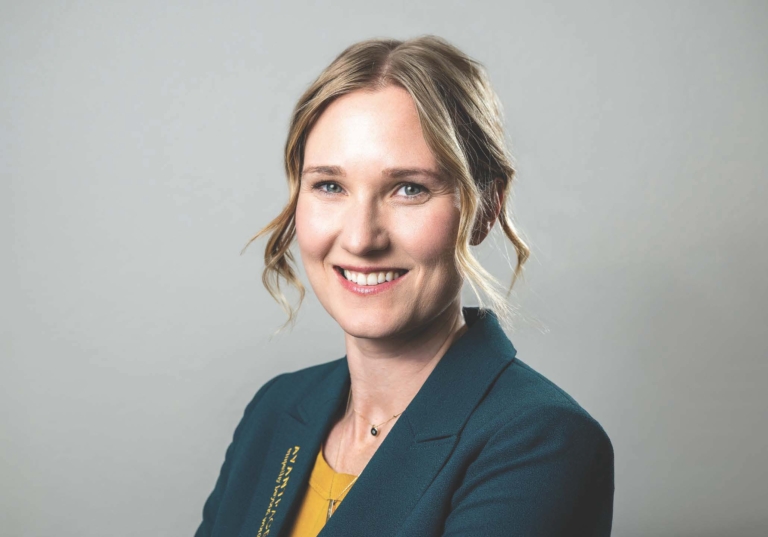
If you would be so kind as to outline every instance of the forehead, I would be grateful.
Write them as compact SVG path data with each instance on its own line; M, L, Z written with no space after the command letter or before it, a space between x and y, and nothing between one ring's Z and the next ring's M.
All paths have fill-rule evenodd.
M408 91L396 86L389 86L377 91L359 90L342 96L332 102L319 117L308 136L304 153L304 167L321 166L338 166L346 169L365 168L370 171L376 168L411 167L422 167L437 170L437 163L424 137L415 104Z

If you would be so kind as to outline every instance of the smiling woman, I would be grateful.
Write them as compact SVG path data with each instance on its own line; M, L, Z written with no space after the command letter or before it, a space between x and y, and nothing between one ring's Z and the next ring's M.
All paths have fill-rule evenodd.
M345 334L346 355L340 359L271 379L256 393L236 431L217 483L205 506L197 535L375 536L502 535L610 535L613 493L613 448L603 429L571 397L522 362L498 322L509 310L491 277L472 256L470 247L481 243L497 220L518 254L513 283L529 253L507 215L507 201L514 172L504 141L498 103L481 66L442 39L429 36L406 41L368 40L346 49L298 100L284 153L291 197L283 212L255 237L268 234L263 282L292 319L295 312L279 289L281 279L303 291L290 249L295 238L307 276L321 304ZM461 288L469 282L491 308L461 307Z

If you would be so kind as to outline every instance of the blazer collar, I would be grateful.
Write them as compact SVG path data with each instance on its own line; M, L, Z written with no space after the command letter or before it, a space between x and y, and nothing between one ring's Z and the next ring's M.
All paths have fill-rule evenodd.
M500 371L514 359L516 351L498 323L498 319L492 311L475 308L463 308L465 319L470 326L466 333L455 342L441 359L422 387L403 414L412 429L415 440L421 442L457 434Z
M462 310L469 328L446 352L400 418L394 425L334 515L327 523L320 535L351 536L364 534L371 529L363 526L365 520L386 518L392 523L388 527L394 533L426 489L451 453L458 434L495 379L514 359L516 351L504 333L495 314L489 310L467 307ZM281 491L281 503L271 519L269 536L286 535L304 492L316 455L334 422L344 410L350 384L348 364L345 357L336 361L324 378L319 380L296 405L286 410L289 418L274 432L268 462L283 460L292 449L290 484ZM259 529L258 520L265 510L257 491L249 520L242 529L241 536L256 535ZM383 505L378 500L383 495L396 499L394 504ZM398 468L398 480L391 479L392 468ZM264 480L266 488L272 489L274 484L272 476L269 481ZM355 516L364 511L367 517Z

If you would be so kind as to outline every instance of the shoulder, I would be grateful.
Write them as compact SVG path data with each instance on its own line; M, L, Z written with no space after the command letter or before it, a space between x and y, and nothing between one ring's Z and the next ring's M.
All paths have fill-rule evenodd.
M514 400L514 404L509 409L519 412L538 408L543 410L547 410L582 416L585 419L593 419L589 413L568 393L549 379L516 357L499 377L492 390L498 393L500 400Z
M280 392L283 397L299 396L305 394L308 389L325 380L342 366L346 359L342 358L315 365L291 372L287 372L279 375L271 380L274 385L273 391Z
M283 373L276 376L267 381L256 393L246 408L245 415L250 414L257 405L270 408L279 407L286 407L293 404L304 395L311 388L322 382L342 365L346 358L341 358L332 361L304 368L296 371Z
M610 535L614 489L613 468L613 449L607 435L598 422L565 391L521 361L514 358L498 376L472 414L461 435L460 444L462 481L451 497L451 513L446 523L445 535L466 535L479 519L484 522L488 534L555 535Z
M476 409L468 426L478 432L482 430L488 435L498 437L510 432L509 438L515 441L554 445L559 443L564 449L580 445L590 451L599 451L613 455L612 447L608 436L602 426L569 394L550 380L516 357L498 377Z

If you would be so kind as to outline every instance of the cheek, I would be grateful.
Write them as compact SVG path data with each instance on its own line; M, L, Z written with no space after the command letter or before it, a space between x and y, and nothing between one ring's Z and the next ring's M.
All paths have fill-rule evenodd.
M327 202L316 199L313 195L301 192L297 201L295 218L296 226L296 239L304 266L308 274L318 268L332 250L340 229L340 220L338 211L328 206Z
M313 200L300 195L297 204L295 216L296 236L304 263L314 260L322 259L332 244L334 234L332 219L328 218L327 211L322 211Z
M418 222L411 222L407 229L401 229L402 244L409 250L412 257L416 262L426 267L452 266L460 216L459 209L447 203L440 207L436 207L419 215Z

